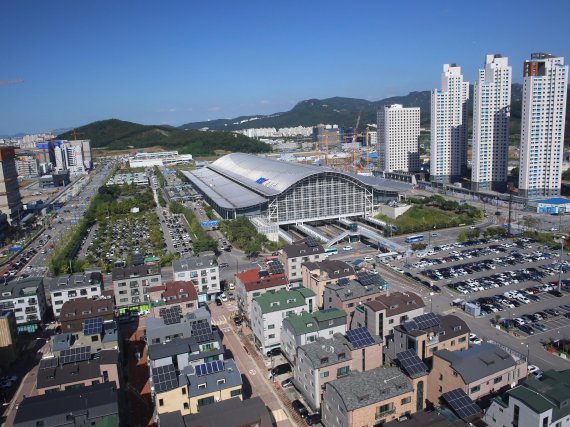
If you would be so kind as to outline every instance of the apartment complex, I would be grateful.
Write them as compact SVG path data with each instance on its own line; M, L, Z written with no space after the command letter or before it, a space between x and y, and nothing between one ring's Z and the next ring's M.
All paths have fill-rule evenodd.
M195 283L196 291L198 295L198 302L204 302L213 301L215 297L220 291L219 269L216 256L213 252L208 251L203 253L198 256L190 258L185 258L178 260L174 260L172 264L174 273L174 279L177 281L191 281Z
M419 140L420 130L420 108L405 108L399 104L381 106L377 114L377 142L378 164L379 170L389 172L395 171L406 172L411 172L418 171L420 167Z
M497 55L486 55L484 68L479 70L478 79L474 87L473 112L473 133L472 166L471 178L473 191L505 191L506 187L508 171L508 157L512 72L512 67L508 65L508 58Z
M130 311L142 311L149 310L150 300L148 293L148 287L161 284L160 266L136 265L138 266L120 267L115 267L112 273L112 277L116 308L122 313Z
M11 281L2 287L0 297L0 309L14 311L18 332L28 332L32 333L41 328L41 324L45 314L47 306L44 290L43 278L39 277L32 277L24 279Z
M521 123L519 194L524 197L533 198L560 195L566 111L568 76L568 66L564 64L564 58L544 53L533 53L530 59L525 61L523 73L523 101Z
M290 282L302 281L302 271L301 267L302 263L320 261L325 259L325 251L322 245L317 243L314 238L310 237L290 244L285 245L280 255L280 260L284 267L287 276Z
M49 284L49 300L52 306L55 318L59 318L62 307L68 301L79 298L88 298L92 299L101 297L103 288L103 275L99 272L85 272L85 273L66 275L57 277L51 280Z
M20 212L22 209L22 201L18 183L18 177L15 159L15 151L14 147L0 147L0 211L6 214L10 223L14 220L18 219Z
M461 67L454 64L444 64L441 76L441 90L433 89L431 96L431 133L430 156L430 181L440 183L449 183L458 182L465 173L467 166L467 132L468 128L467 113L467 102L469 98L469 83L464 81L461 72Z

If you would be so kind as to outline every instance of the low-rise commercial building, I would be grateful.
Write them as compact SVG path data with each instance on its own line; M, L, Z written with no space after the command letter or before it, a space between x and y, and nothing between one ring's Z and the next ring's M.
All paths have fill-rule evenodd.
M296 362L296 353L297 347L316 341L319 338L328 338L337 333L345 334L347 328L346 321L346 312L335 308L310 313L305 311L300 313L287 316L282 322L281 339L281 349L284 356L293 366Z
M59 318L62 306L68 301L79 298L87 298L91 299L101 297L103 288L103 277L101 272L86 272L84 273L67 275L54 278L49 283L49 300L52 306L55 318Z
M174 280L179 281L191 281L195 284L195 288L198 295L198 302L214 301L216 295L221 291L220 287L219 270L216 255L212 252L204 252L198 256L190 258L185 258L178 260L174 260L172 264L174 273Z
M284 246L279 258L283 265L287 276L290 282L302 281L302 264L306 262L317 262L325 259L325 252L324 247L316 242L314 238L307 238Z
M59 320L62 332L73 333L79 332L83 330L84 322L88 319L100 318L104 321L113 320L114 318L113 302L112 298L105 298L93 299L81 297L66 302L61 306Z
M138 266L120 267L115 267L112 273L112 277L116 308L117 308L120 314L131 312L138 312L149 311L150 307L150 299L147 291L150 286L154 286L162 283L161 275L159 266L137 265Z
M490 406L485 413L484 420L488 426L493 427L511 426L526 427L544 426L549 427L560 427L570 425L570 370L558 371L551 370L544 373L540 381L532 375L519 385L492 400Z
M14 310L18 332L36 332L41 326L47 307L44 289L43 278L39 277L32 277L24 279L11 281L4 285L1 290L0 299L0 310Z
M255 344L263 352L281 345L281 338L282 322L285 317L303 312L312 313L315 309L315 296L314 291L301 287L290 290L282 290L274 292L266 293L253 299L251 315L251 328L254 336Z
M491 343L483 343L462 351L450 351L446 349L434 352L432 359L432 368L429 375L427 397L430 402L435 403L439 402L441 395L452 390L461 389L474 401L502 388L525 378L527 374L527 361L523 356L511 350L508 352L503 348Z
M330 338L319 338L314 342L297 347L297 354L293 372L296 387L303 395L306 401L313 410L319 410L321 406L321 399L326 383L342 377L353 371L368 371L379 367L383 365L382 342L378 337L372 337L365 328L358 332L359 339L350 340L343 335L338 333Z
M386 343L390 340L396 326L400 325L404 322L424 314L425 303L419 295L411 292L405 293L399 292L395 292L378 297L374 300L358 306L354 314L353 322L352 326L358 328L365 327L374 335L379 335Z
M247 320L250 321L251 315L251 306L253 298L260 296L269 291L275 292L289 287L289 282L285 274L273 274L269 271L256 268L244 271L236 274L236 292L238 307Z
M346 376L327 383L324 391L322 405L322 416L323 424L327 427L360 426L375 426L424 409L423 393L418 390L423 390L423 381L421 387L417 380L411 380L397 368L384 368L380 367L366 372L351 371Z
M352 279L356 279L355 271L353 267L344 261L327 259L319 262L307 262L302 265L302 276L303 286L314 291L317 296L317 307L323 307L323 297L325 286L337 283L341 278Z

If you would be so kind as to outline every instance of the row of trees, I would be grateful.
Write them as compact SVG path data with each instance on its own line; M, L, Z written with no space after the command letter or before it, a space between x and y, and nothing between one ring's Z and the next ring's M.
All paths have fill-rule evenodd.
M255 227L247 217L238 217L237 219L230 221L222 221L220 225L220 229L231 243L245 252L247 256L256 256L262 252L264 244L268 241L266 236L257 232Z

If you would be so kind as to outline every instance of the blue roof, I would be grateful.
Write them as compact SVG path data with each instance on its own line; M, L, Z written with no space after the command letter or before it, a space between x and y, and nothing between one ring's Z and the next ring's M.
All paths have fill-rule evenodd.
M568 199L560 197L555 197L553 198L535 200L536 203L551 204L553 205L570 204L570 199Z
M377 158L378 156L377 152L371 152L373 153L369 153L368 156L370 158Z

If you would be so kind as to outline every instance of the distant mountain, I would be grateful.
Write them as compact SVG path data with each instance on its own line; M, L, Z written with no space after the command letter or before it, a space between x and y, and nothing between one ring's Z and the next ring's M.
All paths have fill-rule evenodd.
M190 153L196 156L214 155L216 151L237 152L249 152L254 153L271 151L270 147L265 143L240 135L224 132L204 132L196 130L187 130L161 125L145 125L114 119L109 119L88 124L57 136L58 139L90 139L93 148L102 148L118 150L132 148L145 148L153 146L160 146L165 149L172 150L177 150L182 153Z

